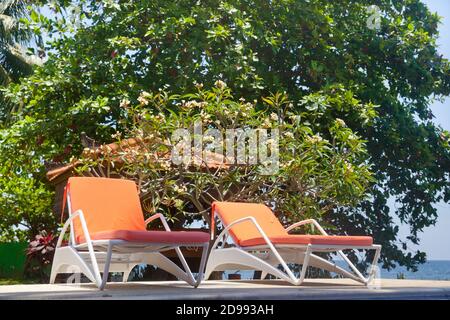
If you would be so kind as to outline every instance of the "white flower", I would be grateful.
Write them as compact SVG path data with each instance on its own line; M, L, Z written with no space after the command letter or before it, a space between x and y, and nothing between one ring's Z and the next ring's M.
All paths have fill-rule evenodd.
M346 125L346 123L344 122L345 121L339 118L336 119L337 124L338 124L343 127L347 126Z
M281 167L284 168L290 167L294 161L294 159L289 160L288 162L284 163L281 164Z
M210 120L211 116L211 115L205 112L203 111L205 110L201 110L200 115L202 119L202 120L207 121L205 120Z
M171 165L169 161L163 161L162 160L161 165L162 168L167 170L170 169Z
M288 137L289 138L293 138L294 136L292 132L288 131L289 132L284 132L284 136Z
M206 106L207 104L207 102L198 102L194 100L191 100L187 102L183 102L183 107L190 109L191 108L195 108L197 107L202 108Z
M217 80L214 84L217 88L222 89L222 90L227 87L226 83L221 80Z
M252 110L254 106L253 105L252 103L248 102L242 105L242 110L245 112Z
M184 186L179 187L178 185L174 185L173 189L174 189L175 192L179 193L183 193L187 192L187 190L186 186L182 185Z
M121 99L120 106L122 108L128 108L130 106L131 102L127 99L123 99L122 101Z
M197 101L191 100L187 102L182 105L186 108L193 108L198 106L198 105Z
M151 97L151 94L145 91L142 91L140 95L137 100L138 100L138 102L142 105L148 105L149 103L148 99Z
M117 132L113 134L112 133L111 138L116 139L117 139L121 138L122 134L121 132Z
M345 166L346 170L347 171L351 173L355 172L354 171L353 167L351 163L345 162Z
M140 104L143 105L148 105L149 101L143 97L139 96L141 97L137 97L139 98L137 99Z
M278 115L275 113L271 113L270 118L275 121L278 121Z
M308 141L314 144L315 144L319 143L323 141L323 138L319 136L321 135L315 134L317 135L311 136L313 137L308 137Z

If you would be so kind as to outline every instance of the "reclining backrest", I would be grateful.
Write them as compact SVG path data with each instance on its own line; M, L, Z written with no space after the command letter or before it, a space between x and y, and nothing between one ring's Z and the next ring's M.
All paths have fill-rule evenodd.
M136 185L134 181L121 179L81 177L71 177L68 181L68 192L70 195L71 212L81 209L86 220L88 229L91 234L96 232L118 230L146 230L142 210ZM83 235L80 219L74 219L74 227L75 239Z
M269 238L279 236L286 236L287 233L282 225L269 207L263 204L251 203L229 202L214 202L212 206L212 214L218 214L222 222L226 226L239 219L250 216L254 217ZM251 221L245 221L230 228L230 233L234 241L238 244L245 240L262 237L255 226Z

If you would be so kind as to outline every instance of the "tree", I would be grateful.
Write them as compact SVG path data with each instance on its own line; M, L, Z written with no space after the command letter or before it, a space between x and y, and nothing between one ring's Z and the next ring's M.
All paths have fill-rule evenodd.
M40 62L35 56L27 55L23 45L28 43L32 39L33 33L26 29L20 26L20 19L27 17L27 10L26 5L28 1L20 0L3 0L0 5L0 84L4 85L14 81L18 81L20 77L31 74L33 65Z
M104 145L95 150L86 149L76 169L80 174L105 177L122 177L135 180L139 188L144 209L149 214L162 213L171 221L181 227L203 216L203 222L209 225L212 201L225 201L264 202L270 204L285 223L292 224L300 219L311 218L321 220L323 215L336 206L352 206L364 198L368 186L372 181L364 141L348 128L342 119L327 118L326 114L313 109L317 98L326 98L330 100L345 92L340 90L333 98L321 92L306 96L301 101L310 111L297 114L293 105L284 94L275 94L257 101L248 102L243 98L236 100L224 82L218 80L210 91L197 84L197 92L183 95L171 95L163 90L155 93L142 92L138 99L139 105L123 99L120 122L130 122L125 132L115 132L114 137L118 140L114 146ZM375 115L371 110L372 105L360 105L357 99L345 103L343 107L351 112L356 109ZM314 131L317 123L328 126L328 133L323 136ZM361 121L371 120L358 115ZM195 142L201 135L203 142Z
M99 141L109 142L111 133L125 129L119 121L121 112L120 102L124 97L133 100L144 90L155 92L161 88L177 93L194 92L195 82L209 84L221 79L229 85L235 96L251 100L269 96L274 92L286 91L298 114L318 110L323 114L323 119L343 119L351 130L365 139L377 182L372 186L369 199L360 203L355 209L333 209L322 217L327 223L337 225L342 232L373 234L377 242L383 245L382 260L385 267L392 267L394 262L414 269L426 257L421 251L410 252L409 245L419 243L418 233L425 227L434 224L437 218L433 204L438 201L450 201L449 171L450 165L449 133L434 125L429 107L432 97L447 96L450 91L449 62L438 53L436 43L439 18L419 0L373 2L380 8L381 25L379 29L368 27L367 21L371 14L367 1L236 0L222 1L139 1L53 1L55 19L37 15L29 24L42 25L55 37L49 48L53 53L46 65L20 84L10 86L7 93L14 103L27 107L17 118L17 126L22 126L21 141L40 141L39 148L29 146L33 159L50 158L66 160L82 151L77 141L81 129ZM357 113L374 109L349 110L343 106L353 105L352 100L362 105L376 105L379 117L368 127ZM78 4L78 10L71 10L83 23L75 26L67 20L56 17L72 4ZM410 226L410 236L406 239L399 239L394 216ZM313 130L325 136L329 131L329 121L320 120ZM385 203L393 196L399 205L392 213ZM306 97L314 98L311 104L298 103ZM39 173L36 177L42 177L42 164Z

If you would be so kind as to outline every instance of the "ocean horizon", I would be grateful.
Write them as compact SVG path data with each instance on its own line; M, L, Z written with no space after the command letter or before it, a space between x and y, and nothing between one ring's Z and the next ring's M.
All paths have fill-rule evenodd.
M430 260L425 263L418 266L418 272L407 271L405 267L397 267L391 270L381 269L381 265L379 265L380 269L380 277L386 279L400 279L423 280L450 280L450 260ZM227 272L224 274L231 274L233 273L240 274L242 279L253 279L253 271L245 270L237 270L233 272ZM346 263L342 260L336 260L335 262L340 266L345 267Z
M406 279L425 280L450 280L450 260L430 260L425 263L418 266L418 271L416 272L407 271L405 267L397 267L389 271L381 268L381 278L393 279L402 278Z

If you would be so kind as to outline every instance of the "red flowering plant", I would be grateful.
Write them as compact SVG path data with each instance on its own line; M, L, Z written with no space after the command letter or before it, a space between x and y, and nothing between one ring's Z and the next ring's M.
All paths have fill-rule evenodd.
M42 231L40 234L36 235L34 240L30 242L28 247L26 251L27 256L27 260L25 270L25 276L32 278L37 278L44 282L48 279L48 269L50 268L53 258L55 250L57 238L51 233L47 233L46 231Z

